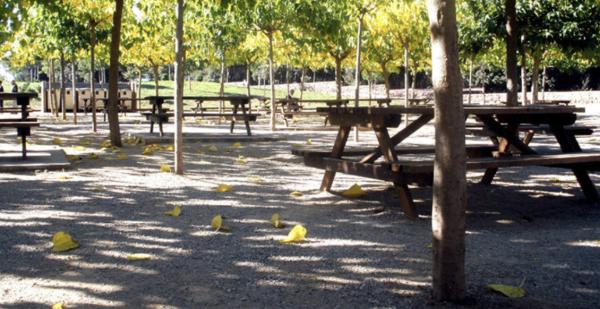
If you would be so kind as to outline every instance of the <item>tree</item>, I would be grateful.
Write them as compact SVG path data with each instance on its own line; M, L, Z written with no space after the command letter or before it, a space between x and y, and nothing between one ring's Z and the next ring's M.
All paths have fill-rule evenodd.
M108 116L110 135L110 139L112 146L118 147L122 147L122 145L118 115L118 92L119 70L120 43L121 25L123 10L123 0L115 0L115 8L113 16L113 24L111 37L110 52L109 83L109 93Z
M438 300L460 301L465 295L465 280L464 273L466 198L466 164L464 114L462 99L462 79L459 68L455 1L451 0L428 0L427 4L431 31L432 63L433 70L432 74L435 102L435 152L432 219L433 245L433 297Z
M518 31L517 27L516 4L516 0L505 0L506 31L506 61L507 93L507 106L514 106L518 105L518 93L517 82L518 78L517 57Z
M185 52L183 43L184 35L183 25L184 23L184 0L177 0L177 6L176 13L177 19L176 28L175 59L176 57L175 66L175 93L174 97L175 105L175 126L176 130L174 140L174 150L175 173L182 176L184 172L183 151L183 137L182 133L183 123L183 98L184 76L184 54Z

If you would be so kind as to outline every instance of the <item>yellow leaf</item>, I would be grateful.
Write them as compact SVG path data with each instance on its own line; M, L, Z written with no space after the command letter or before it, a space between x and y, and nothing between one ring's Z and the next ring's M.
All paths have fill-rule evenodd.
M92 188L92 191L95 192L99 193L100 192L104 192L105 190L105 188L101 186L96 186Z
M52 309L64 309L63 305L59 303L55 304L52 306Z
M110 148L113 153L121 153L122 151L120 148L116 147L112 147Z
M308 140L307 138L306 145L312 145L312 143L313 143L311 138L309 138Z
M243 156L240 155L234 162L235 165L246 165L247 163L247 159Z
M104 140L106 141L101 142L100 146L102 147L100 148L110 148L112 145L110 141L108 140Z
M215 192L220 193L224 193L232 191L233 187L233 186L226 184L220 184L215 188Z
M144 148L146 149L144 149L142 154L145 155L153 155L154 153L154 151Z
M290 193L290 196L296 197L300 197L304 195L300 192L298 191L294 191Z
M232 148L237 149L241 148L241 143L239 142L237 142L233 144L232 147Z
M525 296L525 290L519 287L509 286L510 285L496 284L489 284L491 285L487 285L487 288L493 291L504 295L510 298L520 298Z
M223 218L221 215L217 215L213 217L211 221L211 227L216 231L229 231L229 227L223 225Z
M173 152L174 151L174 147L173 145L169 145L164 148L167 152L168 151Z
M82 160L82 157L78 155L67 155L66 157L68 161L72 162L75 161Z
M271 218L271 222L273 227L278 228L284 228L285 226L281 221L281 219L279 213L274 213Z
M79 243L77 241L73 240L71 236L67 233L62 231L60 231L54 234L52 239L53 245L52 251L55 252L63 252L71 250L79 247Z
M288 234L288 236L284 239L279 242L283 243L287 243L300 242L304 241L307 233L307 229L301 225L295 225L292 229Z
M95 160L99 159L99 156L95 153L91 153L86 157L91 160Z
M116 158L116 160L126 160L127 158L127 156L123 153L119 153Z
M54 138L52 142L55 145L61 146L63 143L61 139L59 138Z
M264 182L264 179L262 177L258 176L251 176L247 177L247 180L252 183L256 184L260 184Z
M62 180L67 180L71 178L65 175L59 175L57 178L57 179Z
M85 151L86 149L85 147L81 146L75 146L74 149L78 151Z
M215 153L218 152L218 148L214 145L212 145L208 147L207 150L207 151L211 153Z
M366 192L362 190L362 189L358 184L354 184L348 189L342 192L342 194L344 197L353 198L358 198L363 196L367 193Z
M163 213L168 216L176 217L180 216L181 212L181 208L180 206L176 206L170 211Z
M80 145L86 147L86 146L90 146L91 144L92 143L88 140L81 140L79 144Z
M160 171L166 173L171 173L172 171L170 165L166 164L161 164L160 167Z
M149 260L151 259L151 255L150 254L138 253L134 253L136 254L131 254L127 256L127 260L130 261L138 261Z

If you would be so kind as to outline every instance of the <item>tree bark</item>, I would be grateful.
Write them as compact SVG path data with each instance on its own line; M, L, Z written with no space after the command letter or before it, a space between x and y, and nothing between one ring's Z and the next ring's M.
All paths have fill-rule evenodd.
M390 74L385 64L380 64L384 80L384 84L386 96L386 98L390 99L390 82L389 80Z
M518 33L516 17L516 0L505 0L506 29L507 33L506 38L506 61L507 95L506 100L508 106L518 106L518 74L517 53Z
M531 87L531 91L532 95L531 100L532 104L536 104L538 101L539 87L538 87L540 71L539 69L540 67L542 54L540 52L534 51L533 56L533 66L532 70Z
M73 123L77 125L77 113L78 105L77 107L78 98L76 86L76 62L73 58L71 67L72 71L72 91L73 111Z
M142 71L140 67L138 70L138 77L137 94L137 98L141 99L142 97ZM136 105L138 110L139 109L141 108L141 101L137 101L140 102Z
M462 101L462 91L463 83L459 68L455 0L428 0L427 4L431 34L432 65L432 80L434 88L435 106L435 153L432 214L433 250L433 295L436 300L449 301L461 301L465 296L465 278L464 274L465 240L466 178L466 168L464 112Z
M290 70L289 65L286 65L285 68L286 72L285 79L286 77L286 81L287 95L291 94L290 93L290 83L289 72Z
M159 96L159 74L160 74L159 70L159 66L157 65L153 65L153 71L155 87L155 96Z
M112 146L118 147L122 147L122 145L118 115L118 88L119 70L120 42L121 26L123 7L123 0L115 0L115 10L113 16L113 24L111 37L110 52L109 81L109 93L108 116L110 135L110 139Z
M527 87L527 70L526 55L526 51L524 46L522 47L521 48L521 81L522 101L522 105L526 105L528 104Z
M473 57L470 57L469 62L469 82L468 80L469 85L467 86L469 86L468 101L467 99L468 104L471 104L472 94L472 86L473 68Z
M303 98L303 96L305 89L305 84L304 79L305 81L306 68L304 65L301 70L300 90L300 100L304 99Z
M270 89L271 93L270 100L271 104L270 127L273 132L276 128L276 99L275 95L274 74L274 64L273 57L274 59L273 50L273 32L268 32L269 49L268 53L269 69Z
M335 59L335 68L336 88L336 100L340 100L342 96L342 86L341 65L342 59L338 56L336 54Z
M541 86L542 90L542 100L545 100L545 94L547 74L547 68L545 65L543 68L542 78L542 82Z
M404 73L405 93L405 107L409 107L409 70L409 53L408 44L404 44L403 48L404 52L404 67L405 71ZM408 114L407 116L406 120L407 118L408 120Z
M182 176L184 172L183 150L183 107L184 67L184 53L183 38L184 32L183 28L184 20L184 0L177 0L177 14L176 33L175 56L176 60L175 65L175 93L174 97L175 105L175 123L174 152L175 173Z
M221 59L220 76L220 83L219 94L222 98L224 95L224 87L226 70L225 65L225 52L223 49L221 52ZM223 100L219 101L219 113L223 113L224 105Z
M61 107L62 119L65 120L67 119L66 114L66 94L65 87L66 89L65 72L65 68L66 64L65 61L64 54L62 51L60 54L60 86L61 84L60 95Z
M50 106L51 114L52 112L53 116L58 117L58 112L56 106L56 98L54 94L54 89L53 85L54 81L54 60L52 59L50 60L49 61L49 75L50 73L48 85L49 84L48 90L49 90L48 98Z
M356 53L355 76L355 107L359 107L360 93L361 69L361 56L362 38L363 18L364 14L361 13L358 18L357 37ZM359 141L359 127L355 125L354 132L354 141L357 142Z
M251 97L251 78L252 78L250 65L248 62L246 65L246 71L247 89L247 96Z
M95 52L96 36L95 29L96 25L93 20L91 23L91 32L90 55L90 105L92 109L92 131L97 133L97 121L96 108L95 85Z

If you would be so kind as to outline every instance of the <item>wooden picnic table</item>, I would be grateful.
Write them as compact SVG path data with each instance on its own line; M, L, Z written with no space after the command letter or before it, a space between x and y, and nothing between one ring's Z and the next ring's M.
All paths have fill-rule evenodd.
M214 117L227 117L231 118L230 129L230 133L233 133L236 121L238 119L243 120L246 128L247 135L251 136L250 120L255 121L257 115L250 112L249 107L251 97L243 96L183 96L183 100L193 100L197 102L214 101L227 101L231 104L233 109L231 114L219 113L204 113L203 110L199 116L196 112L192 114L188 113L189 116ZM150 120L150 133L153 133L154 124L157 123L159 127L160 136L164 136L163 127L163 123L168 121L170 114L167 113L163 107L162 107L166 100L174 98L171 96L150 96L145 98L150 101L152 108L151 112L147 115ZM241 115L237 113L241 111Z
M127 107L125 106L125 102L128 101L140 101L144 99L122 98L117 98L119 111L123 113L123 115L126 115L127 111ZM106 117L108 109L109 98L105 98L99 97L101 98L95 98L96 103L97 102L102 102L103 104L102 108L103 114L103 121L106 122ZM82 99L84 103L84 110L86 116L88 107L92 108L88 104L88 102L92 99L89 97L84 97L86 98L82 98Z
M407 159L412 153L434 153L434 148L412 152L409 148L398 147L400 143L431 121L434 117L434 107L422 107L356 108L320 108L319 111L328 113L331 124L340 127L332 149L326 152L305 149L293 150L294 154L303 156L306 165L325 169L321 190L330 191L337 171L341 172L393 182L400 196L400 205L408 216L415 217L416 213L408 184L431 185L433 177L433 159ZM570 168L575 175L585 196L590 200L599 201L599 195L587 171L600 171L600 153L583 153L574 135L564 128L576 122L576 113L585 109L563 106L535 106L517 107L495 106L464 106L465 115L473 115L483 123L485 127L500 138L498 145L493 145L467 148L467 169L486 169L481 183L490 184L499 167L533 165L539 165ZM549 125L563 154L542 155L518 138L518 129L521 124ZM373 129L379 145L369 150L345 151L345 146L352 126L367 126ZM399 127L404 114L416 114L420 116L391 137L387 129ZM512 152L510 145L518 151Z
M37 93L0 93L0 100L15 100L17 105L20 106L21 116L19 119L4 118L0 120L0 128L16 128L17 132L17 136L21 137L22 151L22 158L27 159L27 151L26 142L27 136L31 136L31 128L40 126L36 119L29 118L29 107L31 99L37 98Z

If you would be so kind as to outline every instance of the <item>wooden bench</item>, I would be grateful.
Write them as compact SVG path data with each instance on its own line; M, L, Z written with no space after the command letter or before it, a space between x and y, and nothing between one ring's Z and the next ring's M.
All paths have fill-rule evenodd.
M39 124L36 119L0 119L0 129L5 128L17 128L17 136L21 137L22 149L22 156L24 159L28 157L27 156L26 138L31 135L31 127L39 127Z

